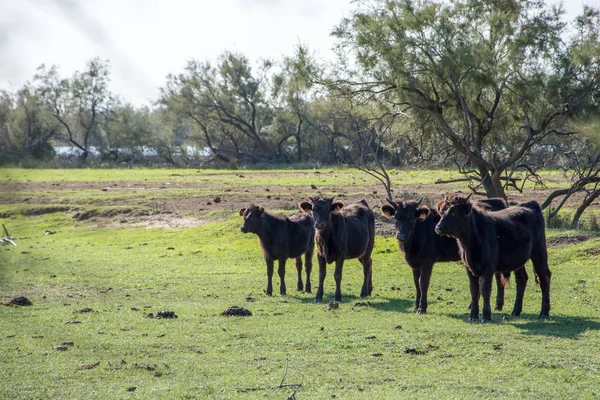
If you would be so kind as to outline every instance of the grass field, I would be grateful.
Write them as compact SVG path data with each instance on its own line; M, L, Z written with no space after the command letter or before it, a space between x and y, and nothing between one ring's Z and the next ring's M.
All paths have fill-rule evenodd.
M314 304L314 295L295 292L295 269L289 261L286 280L289 295L265 297L266 269L255 236L240 233L241 220L234 210L245 202L266 203L271 211L289 213L300 197L312 194L311 184L346 196L345 203L365 196L372 206L381 204L375 183L356 171L242 171L138 170L5 170L0 173L0 220L17 240L17 246L0 246L0 301L6 303L17 295L29 298L33 306L0 306L0 399L197 399L220 398L325 399L452 398L594 398L600 397L600 235L589 231L548 230L550 268L553 272L551 320L538 320L542 295L532 278L528 284L522 318L508 318L515 295L514 283L508 286L505 311L493 313L493 324L468 323L469 284L463 267L454 262L435 265L426 315L415 315L412 276L390 234L377 236L373 258L373 297L359 299L362 270L357 260L346 261L342 286L344 300L338 309L327 309L334 290L332 268L327 274L323 304ZM439 190L429 185L448 172L427 171L414 174L400 171L395 179L409 193ZM233 305L244 306L254 314L248 317L223 317L220 312ZM176 319L147 318L147 314L165 310L175 311ZM316 291L317 270L311 276Z

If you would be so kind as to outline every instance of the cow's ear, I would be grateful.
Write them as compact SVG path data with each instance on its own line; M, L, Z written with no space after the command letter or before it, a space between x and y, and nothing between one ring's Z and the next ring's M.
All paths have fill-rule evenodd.
M383 205L381 208L382 214L389 218L392 218L395 214L395 208L390 205Z
M264 211L264 207L260 207L259 206L258 211L261 217L263 216L265 209Z
M426 206L422 206L417 209L417 218L421 220L425 220L427 217L430 211L428 207Z
M304 212L310 214L312 211L312 204L308 202L304 201L299 203L299 208Z
M344 204L342 202L338 201L339 202L332 203L331 208L330 208L332 212L336 212L343 208L344 206Z
M247 208L240 208L238 211L238 215L241 216L243 216L246 209Z
M442 206L444 204L444 200L443 199L439 201L436 204L436 210L439 212L441 212Z

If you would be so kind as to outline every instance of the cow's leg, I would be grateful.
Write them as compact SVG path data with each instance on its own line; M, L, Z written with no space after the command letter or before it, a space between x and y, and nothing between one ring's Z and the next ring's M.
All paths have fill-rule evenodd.
M528 279L528 275L524 266L514 272L516 284L517 288L516 289L517 293L513 310L510 315L519 317L522 311L523 303L523 299Z
M272 294L273 287L272 286L272 280L274 269L274 261L273 259L269 257L265 257L266 264L267 268L267 277L268 281L267 286L266 295L271 296Z
M297 257L299 258L294 259L295 267L296 265L297 275L297 290L301 292L304 288L304 287L302 279L302 261L301 257Z
M492 287L492 282L494 278L494 273L486 271L482 277L481 286L481 292L483 299L483 308L482 310L483 314L481 322L485 323L492 321L491 310L491 302L490 302Z
M305 269L306 279L305 292L307 293L311 293L311 285L310 276L312 271L313 249L315 248L310 248L305 254Z
M371 295L372 287L372 262L371 258L364 257L360 259L360 261L363 267L363 271L364 279L360 297L364 298Z
M502 311L504 304L505 292L506 280L504 276L501 272L496 272L495 277L497 290L495 311Z
M419 282L420 276L420 268L412 268L413 275L413 279L416 291L415 304L414 311L416 312L419 308L421 301L421 291Z
M368 267L369 275L367 291L367 295L370 296L372 293L373 286L372 279L372 258L371 256L374 245L374 239L375 235L374 230L374 226L372 230L370 233L369 238L370 236L369 242L367 245L367 249L365 253L364 258L366 260L368 260ZM364 268L364 263L363 266Z
M286 295L285 274L285 270L286 258L280 258L278 261L278 272L280 279L280 295Z
M479 277L475 276L467 269L468 278L469 276L471 297L470 313L469 322L473 322L478 321L479 317L479 308L480 286L480 281Z
M324 281L326 274L326 259L319 255L317 255L317 258L319 266L319 284L316 296L314 301L319 303L322 301L323 295L323 289Z
M538 245L539 248L533 250L531 258L540 288L542 292L542 308L539 317L542 318L549 318L550 306L550 296L551 272L549 269L547 260L548 258L545 243Z
M341 302L342 300L341 288L342 274L344 260L345 259L341 258L336 260L334 273L334 277L336 285L336 288L334 298L335 301Z
M421 296L420 297L420 302L417 306L416 312L419 314L425 314L427 310L428 302L427 296L429 287L432 270L433 264L426 263L421 265L420 271L419 284Z

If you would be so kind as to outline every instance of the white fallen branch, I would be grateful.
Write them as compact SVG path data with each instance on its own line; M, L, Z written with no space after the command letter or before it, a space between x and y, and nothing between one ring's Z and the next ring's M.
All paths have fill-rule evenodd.
M3 223L2 226L4 231L5 237L0 238L0 243L5 244L11 243L12 244L15 246L16 246L15 240L17 240L15 238L11 237L7 230L7 229Z

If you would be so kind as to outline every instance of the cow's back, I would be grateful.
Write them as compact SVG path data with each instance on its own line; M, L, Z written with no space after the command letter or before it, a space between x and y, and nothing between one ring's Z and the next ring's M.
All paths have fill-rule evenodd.
M508 269L512 266L517 265L523 265L531 256L532 250L534 246L538 246L542 243L545 247L545 232L542 212L537 202L527 202L507 209L495 212L490 214L495 222L495 229L498 246L498 269Z
M351 205L340 210L339 214L344 218L348 253L347 258L354 258L362 256L372 244L374 240L374 230L375 222L374 213L369 209L364 200Z
M289 248L289 258L295 258L299 257L307 251L310 247L314 245L314 238L315 234L314 223L314 219L309 215L305 213L296 213L288 218L287 231L287 240Z

